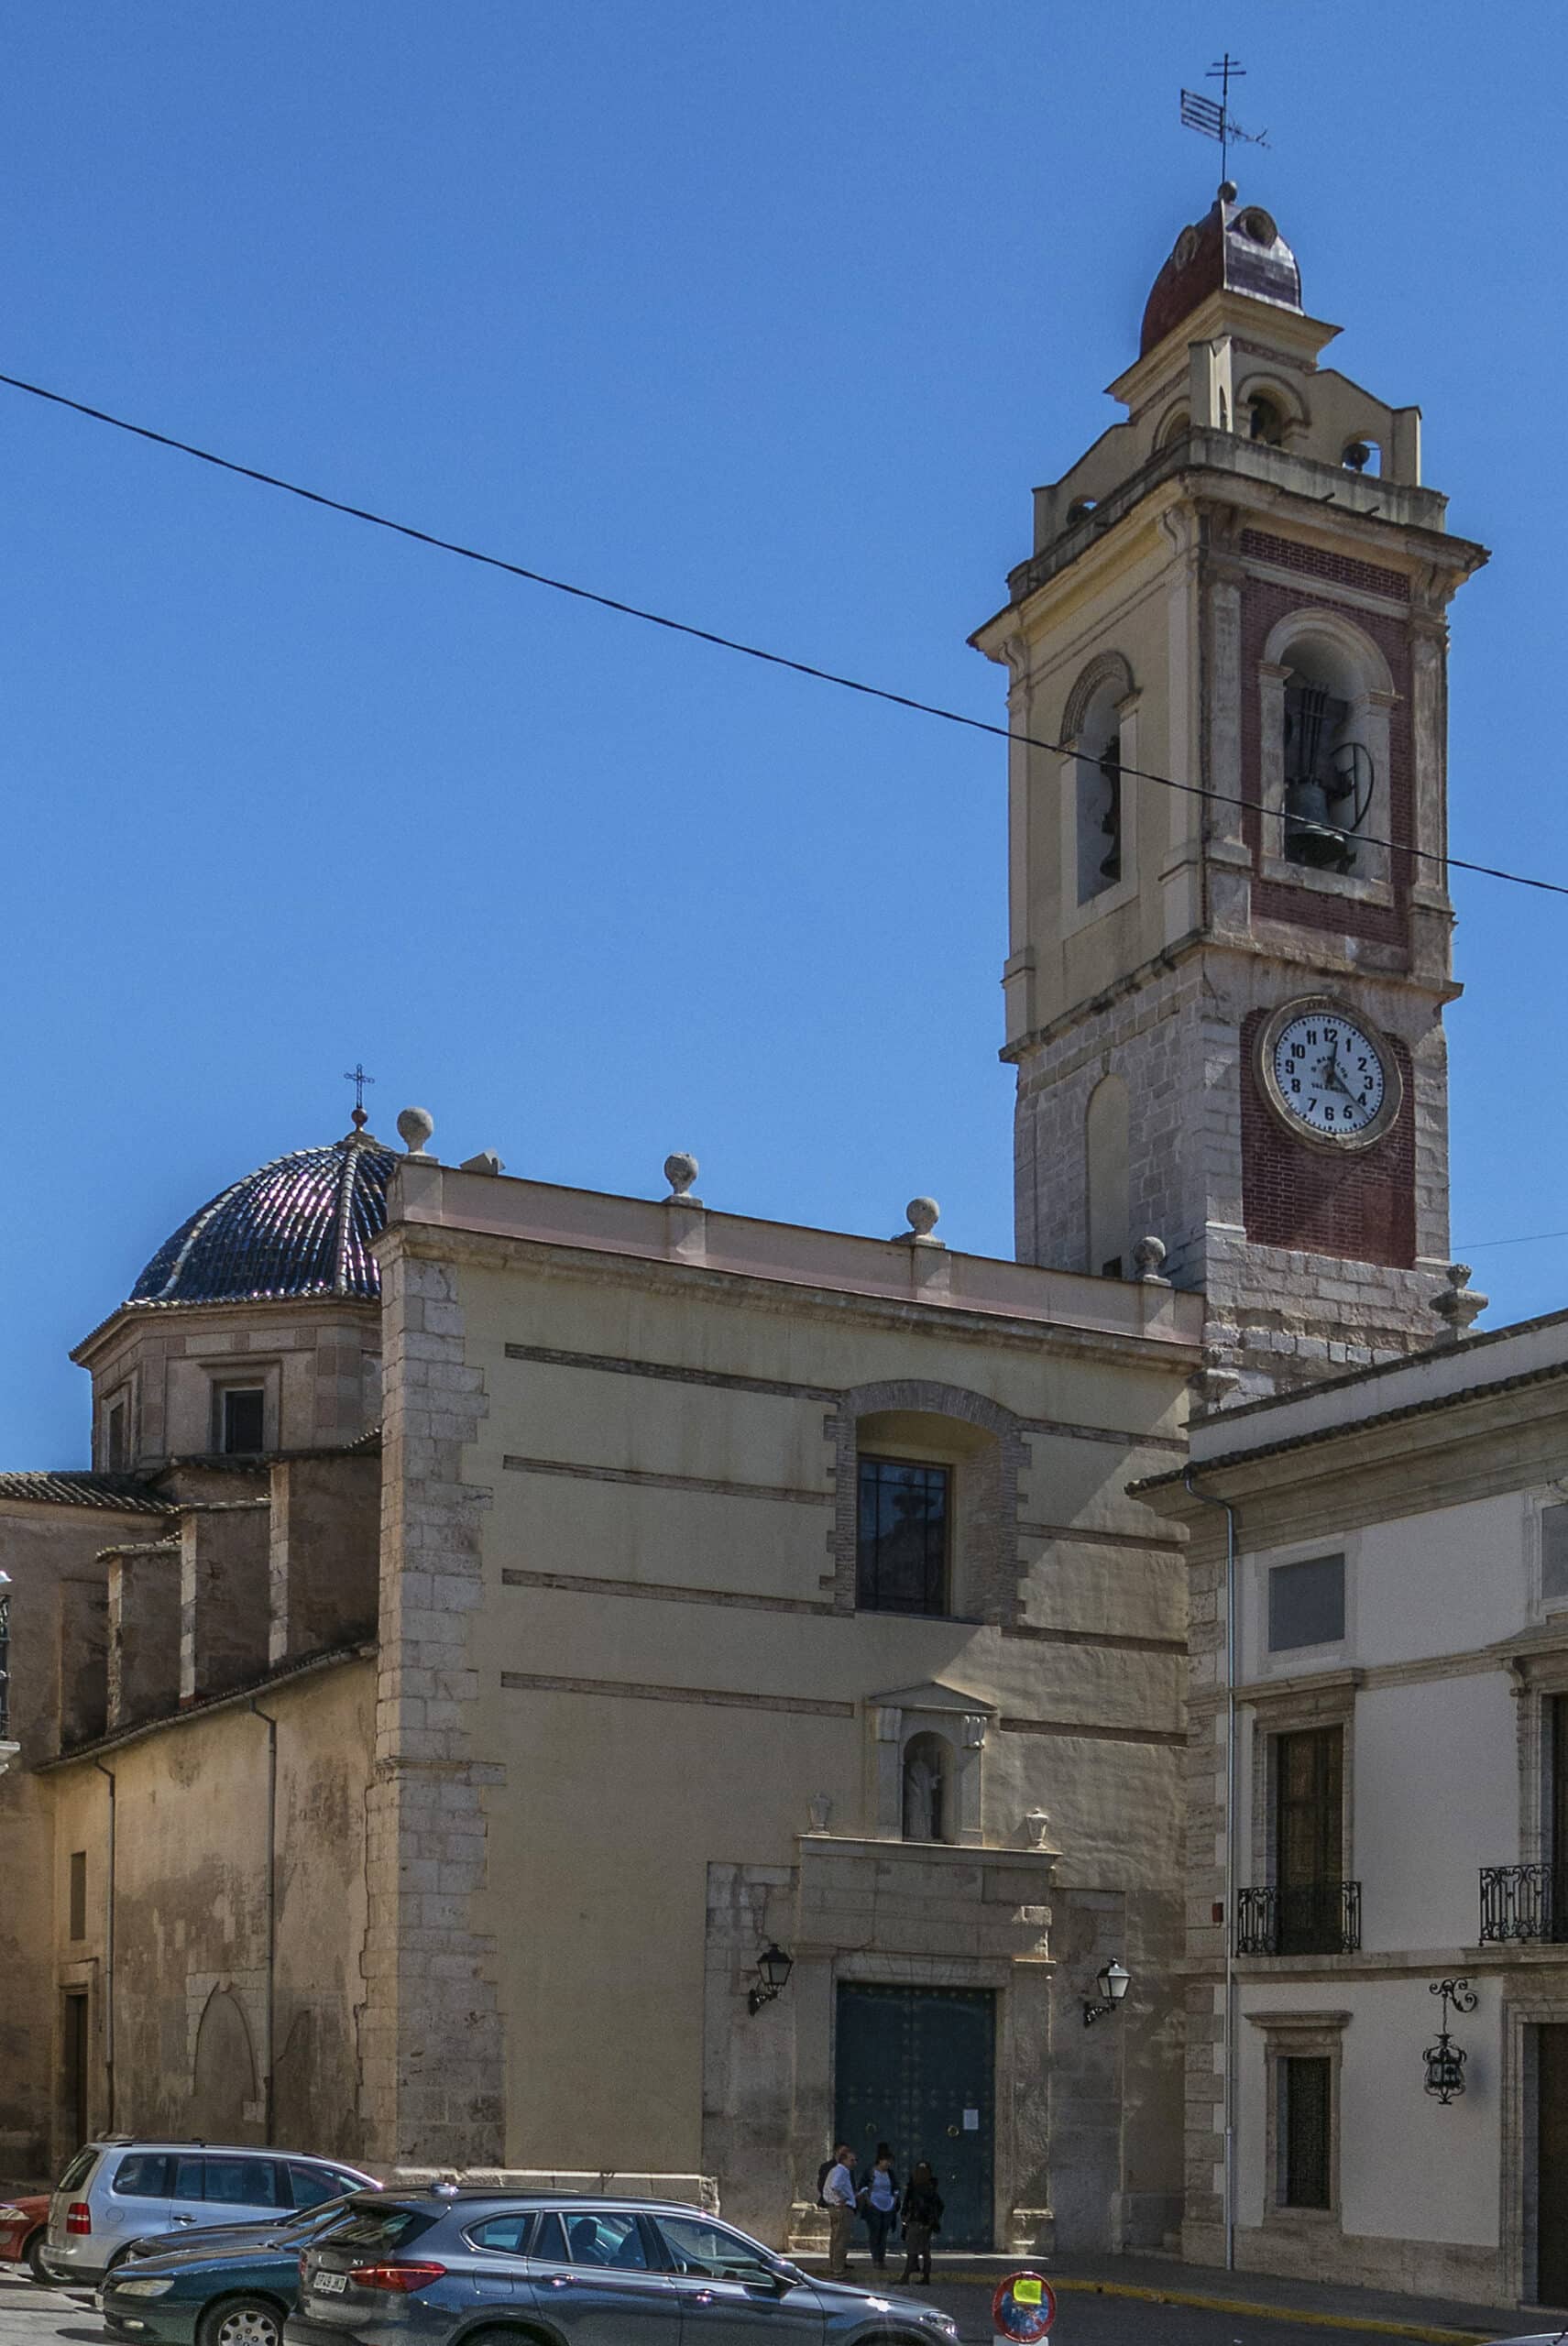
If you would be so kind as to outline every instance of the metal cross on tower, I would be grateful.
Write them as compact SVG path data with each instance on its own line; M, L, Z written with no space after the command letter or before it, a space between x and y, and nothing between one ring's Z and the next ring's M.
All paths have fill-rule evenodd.
M1249 134L1241 127L1229 112L1229 89L1233 80L1245 77L1245 68L1227 52L1207 70L1206 78L1221 80L1222 100L1183 88L1180 94L1180 120L1184 125L1217 140L1222 145L1222 177L1229 181L1228 147L1234 141L1267 146L1267 133Z
M356 1132L364 1129L369 1120L363 1104L364 1089L367 1084L373 1084L376 1079L367 1074L361 1063L357 1062L355 1069L345 1073L343 1080L356 1083L356 1104L350 1118Z

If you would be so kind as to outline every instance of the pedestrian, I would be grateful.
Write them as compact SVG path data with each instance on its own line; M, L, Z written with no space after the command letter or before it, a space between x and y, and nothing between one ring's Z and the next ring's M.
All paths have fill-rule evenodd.
M847 2277L849 2267L849 2250L858 2203L853 2176L856 2156L848 2144L839 2144L822 2187L822 2198L829 2215L829 2247L828 2277L838 2280Z
M886 2242L895 2223L898 2207L898 2187L888 2145L880 2143L864 2195L863 2210L868 2230L872 2264L878 2270L886 2269Z
M903 2200L903 2229L906 2266L901 2279L905 2285L917 2278L929 2286L931 2282L931 2240L940 2228L944 2204L938 2189L937 2178L927 2162L922 2161L916 2165Z

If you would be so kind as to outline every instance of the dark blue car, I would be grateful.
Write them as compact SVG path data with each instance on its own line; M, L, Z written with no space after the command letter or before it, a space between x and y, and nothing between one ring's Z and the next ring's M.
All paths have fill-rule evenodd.
M345 2220L354 2202L340 2198L269 2225L240 2226L194 2243L187 2237L162 2253L147 2253L156 2242L138 2242L134 2254L106 2275L97 2297L109 2334L137 2346L281 2346L283 2323L297 2301L302 2250Z

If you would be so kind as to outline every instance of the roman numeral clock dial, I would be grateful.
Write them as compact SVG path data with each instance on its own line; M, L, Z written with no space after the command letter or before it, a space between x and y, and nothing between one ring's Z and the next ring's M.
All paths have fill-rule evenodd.
M1276 1115L1298 1138L1337 1149L1367 1147L1384 1136L1398 1114L1402 1091L1398 1067L1388 1046L1359 1014L1353 1014L1331 1001L1312 999L1287 1004L1272 1015L1260 1035L1257 1069L1261 1090Z

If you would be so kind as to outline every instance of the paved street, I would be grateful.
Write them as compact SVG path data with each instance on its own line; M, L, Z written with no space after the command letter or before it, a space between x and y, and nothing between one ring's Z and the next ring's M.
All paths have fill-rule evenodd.
M1383 2331L1309 2326L1266 2316L1240 2316L1131 2298L1075 2293L1062 2295L1053 2346L1389 2346ZM89 2305L7 2275L0 2276L0 2346L104 2346L106 2333ZM958 2319L966 2346L978 2346L993 2336L990 2319L990 2288L973 2281L938 2282L931 2299ZM1521 2316L1511 2327L1529 2329L1529 2319ZM850 2277L862 2282L868 2277L860 2271Z

